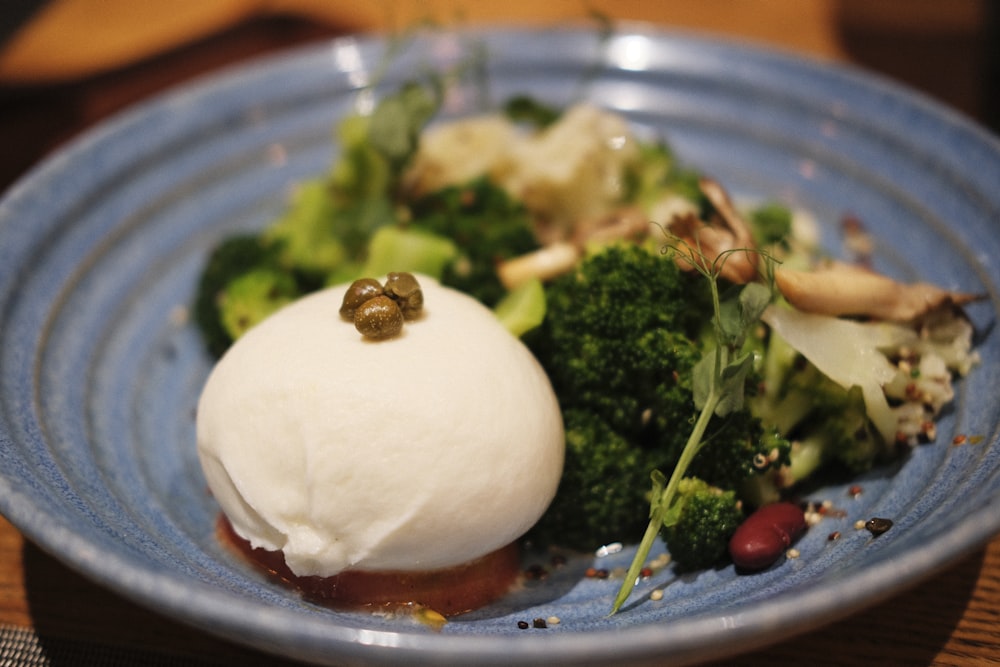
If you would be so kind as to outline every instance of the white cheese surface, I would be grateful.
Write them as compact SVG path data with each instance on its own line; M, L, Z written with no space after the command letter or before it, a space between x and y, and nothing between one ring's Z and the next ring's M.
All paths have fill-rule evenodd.
M405 324L400 336L382 341L365 340L338 312L346 285L318 292L291 304L250 330L220 359L206 383L198 407L197 430L198 452L209 486L237 533L257 547L283 551L288 566L298 575L330 576L348 568L367 570L429 570L465 563L516 540L540 517L555 494L563 464L564 434L557 402L546 375L525 346L502 327L490 311L469 297L419 276L425 297L424 316Z

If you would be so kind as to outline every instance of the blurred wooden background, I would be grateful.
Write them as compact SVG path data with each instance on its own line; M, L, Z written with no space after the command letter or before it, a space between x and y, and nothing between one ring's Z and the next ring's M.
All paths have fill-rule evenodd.
M1000 2L985 0L465 0L0 0L0 191L73 136L128 105L198 75L253 56L353 32L392 29L428 16L444 21L551 24L578 18L592 8L616 19L634 19L768 45L807 56L857 65L910 85L1000 133ZM814 664L1000 665L1000 542L1000 538L908 592L826 628L721 664L754 667L794 661ZM14 527L0 518L0 626L30 628L54 647L56 638L90 642L87 646L148 649L181 656L182 662L198 659L220 664L277 665L279 661L215 639L141 609L92 584L24 540Z
M820 58L852 63L897 79L931 95L993 129L1000 128L998 109L1000 56L998 52L998 3L988 0L614 0L373 0L369 2L331 2L327 0L187 0L140 2L129 0L4 0L0 14L0 190L40 158L84 128L131 103L192 76L256 54L352 32L394 29L428 17L444 22L553 24L578 18L593 10L617 19L631 19L751 41Z

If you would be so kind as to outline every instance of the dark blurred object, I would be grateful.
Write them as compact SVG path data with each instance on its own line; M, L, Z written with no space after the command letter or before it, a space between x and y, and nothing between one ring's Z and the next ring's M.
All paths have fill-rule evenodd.
M44 3L44 0L4 0L0 12L0 45L8 39L39 10Z
M782 5L756 5L759 21L767 23L782 15L788 20L790 40L796 34L811 30L805 53L828 58L840 58L914 86L1000 133L1000 54L996 53L1000 30L1000 3L989 0L827 0L821 5L801 4L801 11ZM35 163L71 137L110 114L171 85L258 54L332 37L351 29L346 25L307 18L307 14L269 14L243 21L226 30L123 67L68 82L43 84L0 84L0 143L4 148L0 163L0 193ZM712 20L727 26L732 35L760 33L760 26L746 25L749 4L722 17L714 5L677 5L679 15L668 2L660 12L685 21L680 27L695 28ZM28 0L0 0L0 37L32 14L43 2ZM620 5L627 12L633 5ZM759 14L768 6L771 13Z
M985 42L986 48L986 58L983 85L985 92L983 103L983 119L994 132L1000 133L1000 3L994 2L987 2L987 9L986 16L987 26Z
M927 93L994 129L998 128L996 110L988 110L997 105L997 36L998 3L987 0L838 0L835 18L843 50L849 61L898 80Z
M80 80L48 85L0 85L0 146L4 147L0 161L0 193L40 159L80 131L113 113L166 88L228 64L243 61L250 57L309 42L333 37L337 34L332 28L294 17L272 16L245 22L221 33L123 68Z

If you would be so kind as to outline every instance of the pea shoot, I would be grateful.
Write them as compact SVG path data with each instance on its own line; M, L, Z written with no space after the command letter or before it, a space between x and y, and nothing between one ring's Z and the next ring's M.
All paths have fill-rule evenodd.
M718 282L724 263L732 253L746 253L747 249L736 249L722 253L711 262L696 248L688 246L683 251L690 256L697 255L704 261L691 263L709 281L714 314L712 318L715 345L707 351L692 371L694 401L699 413L678 461L669 478L657 470L653 470L649 523L614 601L611 614L618 612L629 597L656 538L662 528L675 525L679 518L679 509L675 502L679 486L694 458L710 440L705 434L714 416L724 417L743 408L745 380L753 365L753 353L744 350L744 343L774 297L772 261L769 256L764 255L767 284L752 282L741 287L737 293L722 298ZM676 251L676 246L670 246L667 251ZM684 243L675 237L674 243Z

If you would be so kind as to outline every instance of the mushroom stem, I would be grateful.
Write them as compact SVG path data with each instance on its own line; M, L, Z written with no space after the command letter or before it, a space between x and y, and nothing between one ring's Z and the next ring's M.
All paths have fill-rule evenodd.
M580 258L580 251L574 244L566 242L554 242L532 252L504 261L498 265L497 270L498 277L505 288L511 290L535 278L546 281L571 270Z
M738 243L736 237L730 230L712 226L692 215L676 216L669 226L669 231L682 241L681 245L676 248L675 260L682 270L691 270L699 266L706 270L718 270L720 277L737 284L745 284L758 279L757 254L751 241L747 244Z
M754 242L750 226L737 210L724 187L713 179L703 177L699 181L699 188L712 205L733 236L737 247L754 248Z

